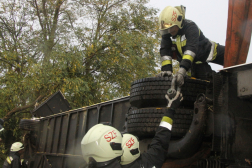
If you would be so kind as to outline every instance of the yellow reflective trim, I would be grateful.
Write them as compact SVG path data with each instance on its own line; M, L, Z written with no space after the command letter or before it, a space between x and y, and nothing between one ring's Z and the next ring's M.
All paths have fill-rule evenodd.
M176 41L172 41L172 44L176 44Z
M186 46L186 41L188 40L185 40L181 42L181 46L183 47Z
M201 64L202 62L201 61L197 61L197 62L194 63L196 64Z
M173 120L170 118L166 116L164 116L161 121L162 122L166 122L172 125L173 124Z
M186 72L187 74L187 76L191 77L191 69L190 69Z
M177 36L176 41L177 48L181 56L183 56L182 48L181 43L181 37L179 36Z
M11 164L11 160L9 156L8 155L7 159L6 159L9 164Z
M167 64L172 64L172 60L165 60L163 61L162 62L162 66L169 65Z
M182 59L187 59L191 61L192 63L194 58L191 56L191 55L184 55Z
M213 59L211 60L214 60L216 58L217 54L217 43L215 43L214 54L213 55Z

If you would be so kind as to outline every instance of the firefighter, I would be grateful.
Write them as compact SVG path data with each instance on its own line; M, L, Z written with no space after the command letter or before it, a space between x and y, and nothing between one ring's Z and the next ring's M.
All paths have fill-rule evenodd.
M10 149L10 153L9 155L4 162L3 167L4 168L22 168L22 164L23 162L21 161L24 161L20 159L20 155L23 154L24 150L24 145L20 142L16 142L14 143L13 143Z
M98 124L94 126L86 133L81 142L82 155L89 168L120 168L121 166L119 161L121 156L123 152L121 147L122 137L121 133L115 128L111 126L102 124Z
M203 33L197 25L192 21L185 18L185 7L181 5L176 7L168 6L163 9L159 16L159 27L162 37L160 51L162 65L161 68L161 73L157 76L171 76L173 71L172 66L172 59L176 59L180 62L180 66L178 71L175 75L177 76L176 83L179 87L183 85L186 73L191 71L191 76L201 79L207 79L207 74L212 73L212 69L208 63L209 62L215 63L223 66L224 62L224 55L225 47L206 38Z
M173 119L174 111L179 105L183 98L181 93L177 92L175 97L171 99L166 94L166 98L169 101L168 106L168 111L164 115L156 132L156 134L152 141L150 147L146 153L140 156L139 146L138 142L135 137L133 141L137 143L134 146L133 144L131 149L127 149L126 143L124 143L128 141L128 137L126 134L124 140L123 139L121 133L115 128L111 126L102 124L98 124L94 126L86 133L81 142L81 148L83 157L89 168L119 168L123 167L140 168L150 168L154 167L158 168L162 166L162 165L165 160L168 148L169 141L171 136L171 131ZM121 148L123 147L125 151Z
M168 111L165 113L162 119L148 150L144 153L140 154L138 138L133 135L129 134L125 134L123 135L122 146L124 152L121 158L121 162L122 168L161 168L163 163L165 162L166 157L169 145L169 142L171 137L171 133L173 121L175 110L183 99L182 95L178 91L177 94L171 101L167 94L166 97L169 101L168 107L169 107Z

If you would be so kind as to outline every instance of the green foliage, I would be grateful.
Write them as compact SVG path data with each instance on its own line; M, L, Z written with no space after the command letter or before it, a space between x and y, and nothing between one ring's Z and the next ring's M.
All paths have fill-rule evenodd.
M13 143L17 141L22 141L23 131L19 129L20 128L16 126L20 123L19 122L20 117L24 117L20 114L16 114L18 115L14 115L11 119L6 122L5 121L4 127L5 129L3 133L2 142L4 142L5 147L4 151L6 155L8 153L10 148L12 144Z
M157 9L149 8L145 6L148 0L95 0L61 1L63 0L20 1L15 0L1 2L0 13L0 89L0 117L4 117L8 116L10 119L5 127L11 131L8 135L20 141L20 131L17 126L20 118L25 117L31 117L29 113L34 107L33 104L37 98L41 96L45 99L53 93L60 90L70 103L73 108L77 108L128 95L131 82L137 79L152 76L156 73L157 63L159 59L158 47L159 48L157 17ZM9 111L15 111L9 116Z
M86 23L92 20L92 24L79 24L74 30L80 45L81 51L84 58L85 74L88 80L95 82L90 85L90 95L95 95L99 89L99 94L95 97L87 99L91 100L95 103L105 100L107 100L108 95L114 95L111 97L117 97L129 94L130 83L136 79L150 76L156 73L154 68L156 65L155 58L159 56L155 49L159 45L156 37L157 29L156 19L154 15L157 11L153 9L147 9L144 5L147 1L91 1L81 1L85 5L82 11L86 11L85 14ZM85 36L85 40L81 39Z

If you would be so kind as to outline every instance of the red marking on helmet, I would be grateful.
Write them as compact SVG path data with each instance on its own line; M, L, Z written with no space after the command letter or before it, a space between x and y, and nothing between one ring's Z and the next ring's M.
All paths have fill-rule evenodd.
M174 22L177 20L177 14L174 10L172 16L171 20Z
M134 145L135 142L133 138L131 137L126 144L127 147L130 148Z
M109 142L117 137L117 135L114 129L113 131L109 132L108 133L104 135L104 139L105 138L107 142Z

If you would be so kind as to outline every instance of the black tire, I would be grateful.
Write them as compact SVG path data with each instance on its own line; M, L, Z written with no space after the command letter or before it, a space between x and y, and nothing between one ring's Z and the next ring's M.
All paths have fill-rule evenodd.
M39 120L25 119L21 119L19 125L20 129L21 129L29 131L36 131L38 130L40 121Z
M168 109L166 107L164 108L148 108L136 109L129 111L127 118L127 131L132 134L136 135L141 138L144 137L152 137L155 135L156 129L157 129L164 114ZM172 139L175 139L180 138L184 136L188 130L192 122L193 115L193 111L192 109L188 109L180 108L182 109L177 109L174 115L173 125L172 132Z
M167 105L167 101L164 95L168 92L167 91L171 86L171 82L172 78L164 77L151 77L149 78L145 78L134 81L131 85L130 98L130 102L131 106L139 108L154 107L166 107ZM183 100L181 104L181 106L192 108L198 94L207 92L206 91L206 87L209 82L197 79L185 78L185 82L181 89L183 89L181 91L183 95Z

